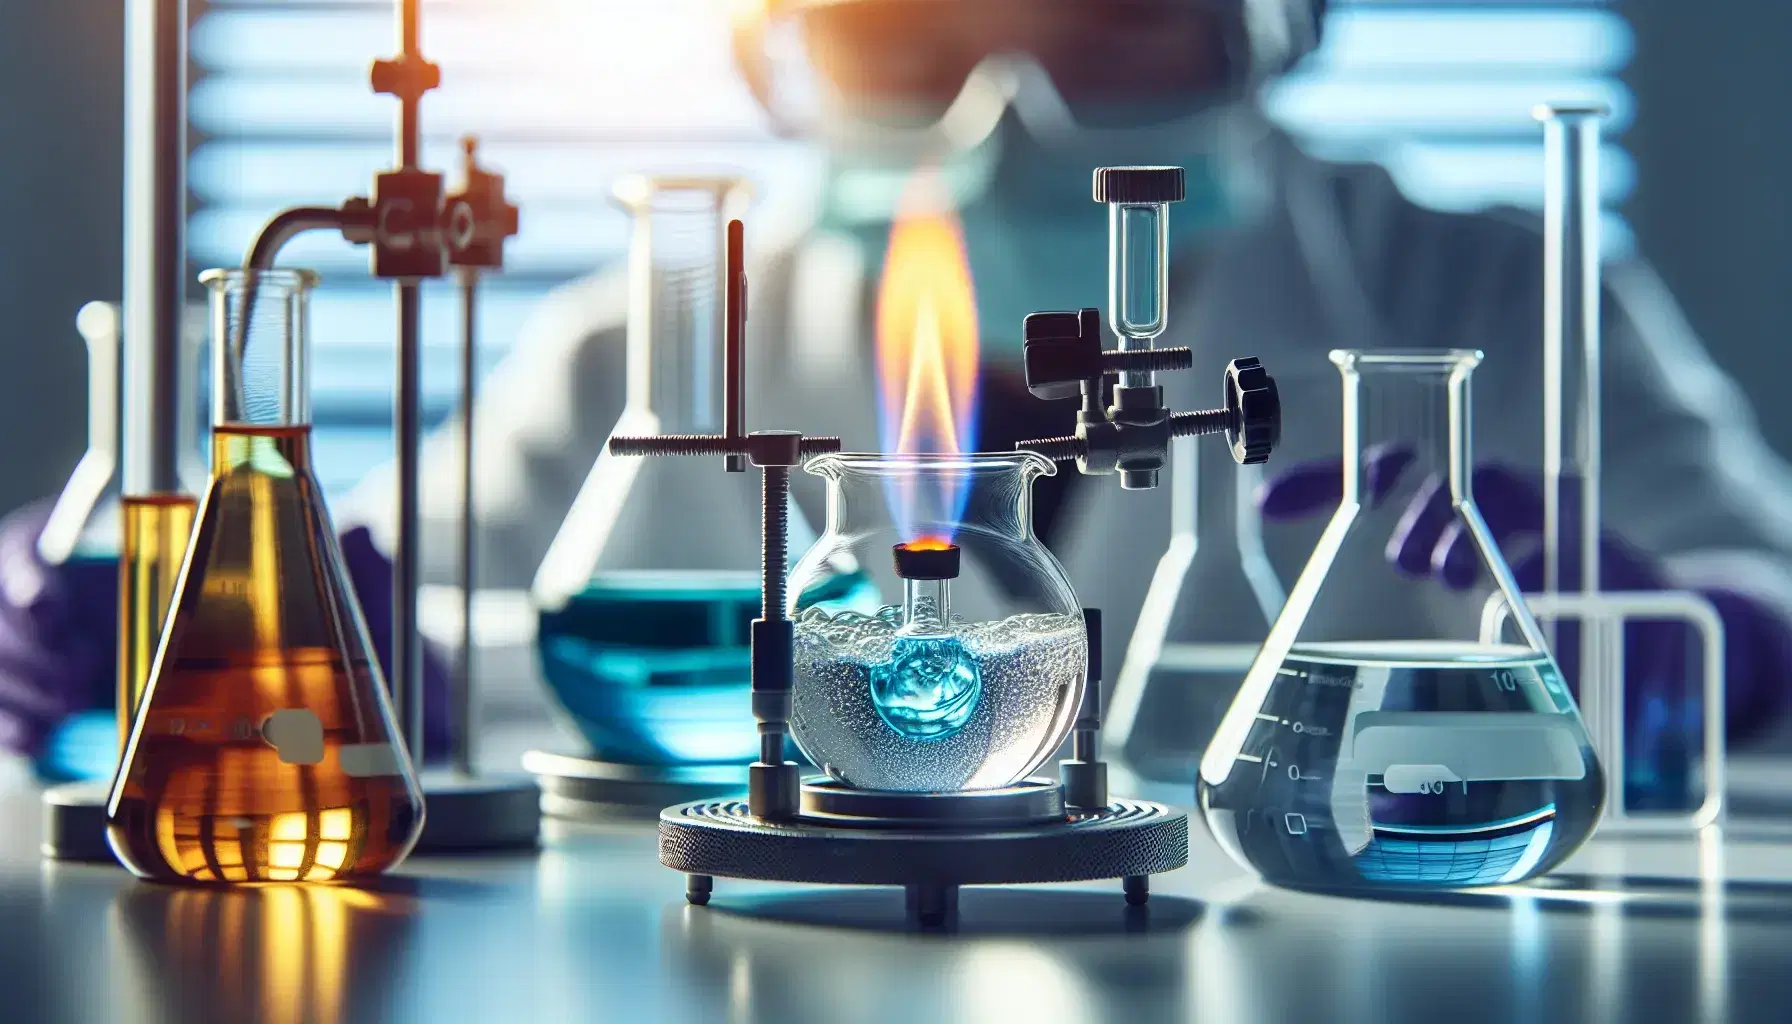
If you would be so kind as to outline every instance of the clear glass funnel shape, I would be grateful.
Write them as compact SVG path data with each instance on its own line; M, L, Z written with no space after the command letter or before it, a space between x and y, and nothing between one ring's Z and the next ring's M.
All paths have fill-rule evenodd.
M828 482L827 529L792 571L789 611L797 623L792 734L805 755L834 779L858 788L928 792L997 788L1022 780L1057 749L1070 728L1082 695L1087 647L1082 615L1063 568L1032 532L1030 482L1056 471L1051 462L1029 452L961 455L824 455L805 467ZM948 544L959 548L957 574L950 579L903 579L896 574L895 547ZM917 494L958 495L928 511L910 498Z
M1478 351L1332 352L1343 377L1344 435L1340 502L1201 763L1198 798L1210 829L1229 854L1276 884L1316 889L1450 888L1520 881L1553 869L1590 835L1602 810L1603 777L1578 713L1548 648L1473 500L1469 378L1482 357ZM1459 592L1398 570L1385 555L1390 539L1421 529L1437 531L1437 551L1478 560L1474 586ZM1482 634L1482 607L1490 603L1509 611L1495 636ZM1376 471L1396 446L1406 462L1398 475Z
M724 472L724 459L621 457L605 451L599 455L537 571L532 590L538 613L537 654L550 695L602 760L637 765L746 764L760 753L758 738L750 727L750 623L761 611L760 565L762 498L759 472ZM615 198L631 214L626 404L612 435L716 434L725 428L727 362L724 349L725 232L746 202L744 183L732 177L629 177L616 183ZM787 508L792 535L800 545L813 536L794 503Z

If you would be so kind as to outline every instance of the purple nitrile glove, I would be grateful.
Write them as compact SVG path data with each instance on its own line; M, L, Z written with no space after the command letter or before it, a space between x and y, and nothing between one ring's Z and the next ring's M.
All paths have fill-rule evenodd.
M117 559L73 559L60 565L46 565L38 555L37 542L53 502L29 504L0 520L0 748L31 757L40 775L48 781L105 777L112 772L117 752L92 743L95 717L85 712L111 710L116 701L118 578ZM342 535L341 548L383 670L390 672L391 567L361 527ZM445 658L433 645L424 646L426 759L438 759L447 752L450 730Z
M46 746L46 739L68 716L87 709L110 706L115 701L116 667L117 561L72 560L60 566L46 565L38 555L37 541L55 502L44 500L26 505L0 520L0 748L37 758ZM53 770L52 777L67 777Z
M1716 606L1725 626L1726 726L1730 739L1741 739L1761 730L1785 701L1784 675L1792 660L1792 628L1766 604L1740 592L1708 589L1702 593ZM1698 714L1698 701L1682 702L1684 667L1691 642L1689 627L1675 623L1635 623L1626 632L1625 663L1640 675L1627 678L1627 693L1641 697L1628 702L1627 735L1632 760L1642 765L1672 717ZM1428 576L1456 589L1473 585L1480 566L1460 520L1450 512L1447 482L1434 477L1423 482L1386 544L1389 561L1411 576ZM1543 571L1543 501L1538 479L1503 466L1485 464L1474 471L1475 501L1497 545L1515 559L1510 565L1521 591L1541 590ZM1301 518L1334 508L1341 498L1341 464L1335 459L1300 464L1264 485L1258 505L1267 521ZM1656 560L1607 532L1600 540L1601 587L1615 592L1673 588ZM1410 448L1390 445L1368 450L1364 463L1366 501L1373 506L1385 501L1414 458ZM1563 623L1557 634L1557 658L1572 687L1579 658L1574 623ZM1580 555L1576 544L1564 553L1564 589L1578 586ZM1578 494L1571 487L1563 497L1567 534L1577 540Z

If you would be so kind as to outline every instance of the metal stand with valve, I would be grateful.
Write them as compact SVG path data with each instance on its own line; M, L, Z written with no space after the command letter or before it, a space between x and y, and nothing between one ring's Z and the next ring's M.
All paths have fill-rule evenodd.
M474 343L475 276L482 270L501 268L504 241L518 232L518 212L505 196L503 178L478 166L472 141L466 143L465 185L448 195L442 175L418 167L420 100L440 83L440 68L422 57L418 44L419 0L400 0L397 11L401 54L372 65L372 87L400 99L396 168L376 175L372 197L353 197L338 207L300 207L281 212L264 226L245 257L246 269L269 269L288 240L311 230L336 230L353 243L371 245L373 274L394 281L398 308L396 439L399 485L398 540L394 558L392 695L410 750L422 752L421 638L417 628L420 282L458 269L461 277L469 367ZM177 493L177 399L179 319L184 289L186 11L184 0L132 0L128 62L133 96L130 115L139 142L129 152L131 237L127 272L128 343L137 349L132 366L141 384L133 430L139 436L126 468L133 494ZM420 852L533 845L540 823L536 788L528 777L482 778L473 772L475 718L465 651L454 689L458 725L451 773L423 775L429 821L417 848ZM58 787L45 796L45 853L49 856L107 860L104 806L107 786ZM463 648L473 632L464 622ZM471 487L466 512L471 522Z
M1003 789L936 793L859 790L826 780L804 780L782 754L793 706L794 624L785 616L786 514L790 470L809 455L838 450L840 441L784 431L742 432L739 374L729 374L725 434L611 439L611 451L620 455L722 455L759 466L765 474L763 516L763 611L752 627L751 695L761 743L761 759L750 767L748 797L698 800L665 809L659 819L661 864L688 875L687 900L707 905L716 876L808 883L904 886L911 919L925 926L945 925L955 916L959 886L974 884L1038 883L1121 878L1129 905L1148 900L1150 875L1183 866L1187 859L1187 816L1158 804L1109 797L1097 751L1099 614L1087 609L1089 683L1076 725L1075 758L1065 764L1065 782L1033 778ZM728 231L727 365L741 366L745 282L739 221ZM941 559L914 557L906 567L917 578L935 578Z
M309 207L286 210L265 224L244 261L247 269L270 268L284 244L310 230L338 230L349 242L371 246L372 276L393 281L397 306L397 377L395 389L395 434L398 484L397 539L393 555L392 698L407 747L420 759L424 744L422 636L418 628L421 282L458 269L462 292L468 399L471 395L472 351L475 343L476 277L481 271L501 268L504 241L518 232L518 209L505 198L503 177L478 166L474 141L463 142L465 183L459 193L447 193L442 175L418 167L420 100L440 83L440 68L422 57L418 42L419 0L398 3L399 56L374 62L370 81L375 92L396 96L400 103L396 168L376 174L372 196L350 198L337 208ZM421 773L427 808L427 823L415 851L424 853L534 845L539 829L538 792L529 777L481 777L474 762L476 722L470 675L472 629L470 591L463 606L462 651L454 678L453 701L458 717L451 771ZM473 529L470 401L465 420L465 529ZM463 585L471 587L470 533L463 537Z

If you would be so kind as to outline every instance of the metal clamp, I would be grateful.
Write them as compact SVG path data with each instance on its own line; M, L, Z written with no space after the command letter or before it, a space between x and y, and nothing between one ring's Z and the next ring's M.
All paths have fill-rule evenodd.
M1162 389L1159 385L1113 386L1111 404L1102 408L1103 387L1111 376L1190 368L1193 361L1189 348L1102 351L1099 311L1091 307L1075 312L1044 312L1027 315L1023 328L1024 364L1028 389L1037 397L1051 401L1081 395L1074 435L1021 442L1015 446L1060 462L1074 460L1083 475L1119 474L1123 489L1148 489L1157 486L1159 472L1167 462L1171 438L1225 433L1235 461L1246 465L1265 462L1280 439L1280 402L1276 383L1254 356L1233 360L1226 369L1224 408L1175 414L1164 406Z

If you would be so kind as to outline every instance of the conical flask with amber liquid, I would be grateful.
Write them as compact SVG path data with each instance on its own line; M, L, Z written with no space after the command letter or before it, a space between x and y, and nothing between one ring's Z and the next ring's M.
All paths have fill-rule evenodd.
M315 275L307 271L212 271L201 276L210 289L214 359L213 472L108 805L108 839L121 861L137 875L156 880L226 883L347 880L386 871L404 858L422 829L423 803L312 467L306 310Z

